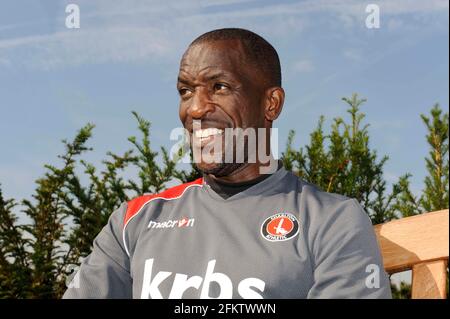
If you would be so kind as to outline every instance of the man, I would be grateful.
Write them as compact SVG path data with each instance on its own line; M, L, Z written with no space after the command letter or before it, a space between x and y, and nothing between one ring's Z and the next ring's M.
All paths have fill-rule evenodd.
M273 122L281 112L284 100L279 59L276 51L267 41L252 32L241 29L222 29L205 33L190 44L181 61L177 87L181 98L179 114L181 121L192 138L192 150L203 155L218 155L219 161L207 161L205 156L197 157L197 166L203 173L203 178L171 188L161 193L139 197L125 203L112 214L108 223L95 240L93 251L83 262L69 289L65 292L64 298L390 298L390 288L370 219L356 200L324 192L309 184L284 169L281 164L272 168L269 161L262 162L261 148L270 149L268 134ZM254 149L250 137L246 136L243 149L246 153L243 161L238 161L235 153L230 161L224 161L228 151L238 152L238 147L225 141L225 131L234 129L258 129L256 136L259 141ZM205 152L207 146L212 143L222 146ZM194 126L199 121L200 129ZM265 170L272 174L261 174Z

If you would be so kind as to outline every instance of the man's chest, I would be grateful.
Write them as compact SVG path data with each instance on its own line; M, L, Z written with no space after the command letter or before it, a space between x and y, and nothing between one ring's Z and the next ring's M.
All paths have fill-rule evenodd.
M133 279L133 297L138 298L303 298L312 284L312 269L308 251L303 240L303 226L297 207L288 200L268 201L262 203L260 198L259 202L228 205L221 204L182 205L160 206L159 211L146 215L140 222L146 225L142 228L136 241L131 261L131 272Z

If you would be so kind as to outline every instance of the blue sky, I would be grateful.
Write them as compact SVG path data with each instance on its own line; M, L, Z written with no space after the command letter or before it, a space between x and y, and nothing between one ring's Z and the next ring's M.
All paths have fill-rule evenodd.
M428 152L425 136L426 131L419 115L427 112L437 102L448 111L449 28L448 0L410 1L403 0L389 1L324 0L306 1L207 0L167 1L112 1L108 0L64 1L49 0L33 1L5 0L0 5L0 181L5 198L29 198L35 187L34 181L43 174L45 163L58 164L57 156L63 149L60 139L72 138L77 130L88 122L95 123L94 137L88 144L96 149L84 158L98 165L108 150L121 153L130 147L127 137L138 133L131 111L135 110L152 122L152 142L154 147L174 145L169 139L169 132L178 125L178 97L175 86L179 60L187 45L196 37L204 32L221 27L242 27L257 32L274 45L281 58L284 86L287 96L283 112L275 126L279 128L280 147L284 147L289 128L297 131L295 146L306 144L321 114L326 115L326 128L335 116L346 116L346 106L340 99L355 92L368 99L363 109L370 124L371 145L380 155L389 154L385 170L386 179L391 182L406 172L413 173L413 191L420 191L425 173L424 158ZM70 3L78 4L81 12L81 29L65 28L65 6ZM380 6L380 29L369 29L365 27L366 7L370 2Z

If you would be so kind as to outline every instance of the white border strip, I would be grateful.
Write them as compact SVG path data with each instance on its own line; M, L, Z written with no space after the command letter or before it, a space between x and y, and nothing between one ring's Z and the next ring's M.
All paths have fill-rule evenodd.
M130 221L142 211L145 206L146 205L150 202L157 199L171 200L178 199L183 196L186 191L187 190L192 187L203 187L203 183L201 184L192 184L186 187L180 195L176 197L170 198L159 197L155 197L150 199L142 205L140 209L132 216L130 217L126 223L123 228L123 242L125 250L128 256L129 257L130 257L130 253L129 253L125 238L125 234L126 228Z

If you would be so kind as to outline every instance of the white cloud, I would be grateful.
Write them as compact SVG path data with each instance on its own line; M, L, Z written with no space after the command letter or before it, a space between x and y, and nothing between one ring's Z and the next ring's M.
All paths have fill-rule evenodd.
M244 10L240 10L213 13L206 15L210 18L216 19L221 18L243 18L267 16L290 15L309 15L313 13L334 13L342 19L344 15L356 17L364 20L368 14L364 11L369 2L363 2L359 0L308 0L306 1L300 1L292 3L283 3L250 8ZM374 2L380 6L380 13L390 15L416 13L443 12L447 11L449 6L447 0L430 0L426 1L418 0L386 0ZM204 16L204 14L200 14L197 16Z
M102 0L81 2L81 30L67 30L57 26L54 33L29 35L0 40L0 67L12 63L44 69L95 63L116 62L148 62L155 58L169 60L179 53L180 47L186 45L195 36L209 29L227 26L238 26L253 29L260 33L276 37L286 37L297 34L314 25L315 18L319 17L332 28L352 29L366 18L365 3L358 0L313 0L263 5L254 0L211 1L203 0L193 0L174 3L160 0L147 2L140 1L114 2ZM378 1L382 17L387 16L388 30L399 26L399 20L394 19L397 15L410 14L442 13L448 10L448 1L444 0L415 1L411 0L398 0L394 1ZM13 28L32 31L40 29L33 23L31 30L20 25L3 26L4 33ZM343 55L355 61L361 60L361 54L354 51L346 51ZM59 22L55 24L63 27L64 15L63 4L59 4L61 8L53 11L62 12L61 16L53 17ZM300 72L307 71L314 67L306 62L298 66ZM414 23L433 23L431 21L416 19ZM403 19L401 25L406 23Z
M391 15L400 14L419 13L440 12L444 12L448 11L449 7L449 0L429 0L425 1L419 0L399 0L393 1L385 0L383 1L378 1L381 5L381 14L384 10L384 12Z
M306 60L301 60L294 63L293 68L296 71L300 73L305 73L310 72L314 70L314 66L312 61L310 60L308 60L304 59Z
M171 45L159 29L152 28L122 27L108 27L85 30L73 30L44 35L38 35L4 40L0 41L0 49L12 55L18 52L23 55L22 64L42 69L51 69L63 66L110 62L133 62L151 59L155 57L161 57L171 52ZM8 59L0 56L0 61Z

